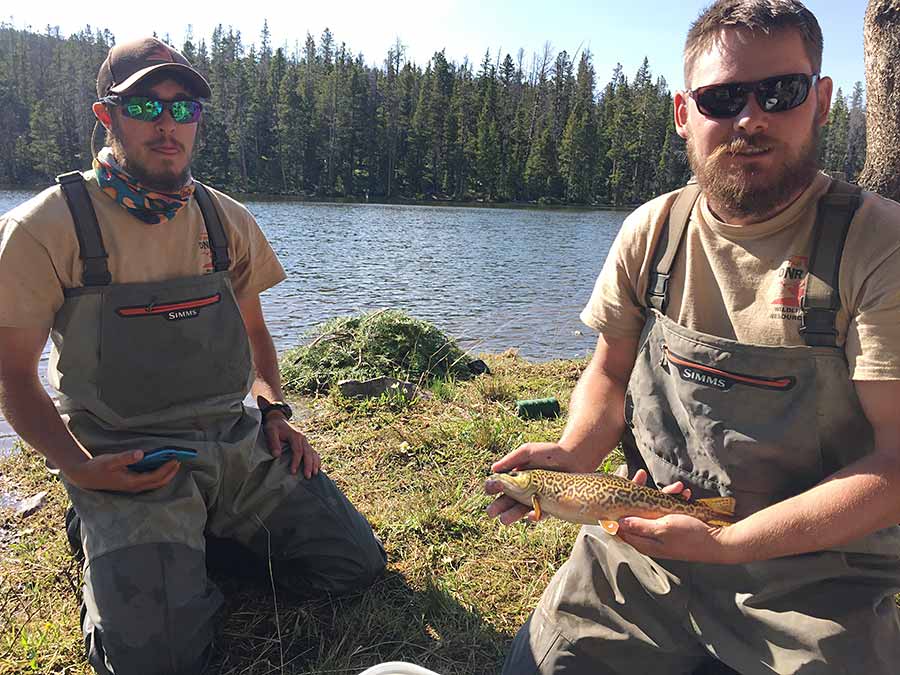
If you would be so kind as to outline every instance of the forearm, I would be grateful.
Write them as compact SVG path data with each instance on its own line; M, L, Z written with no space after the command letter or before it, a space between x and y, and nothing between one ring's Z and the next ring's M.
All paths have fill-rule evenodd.
M895 452L876 452L845 468L809 490L757 512L722 531L723 536L738 558L735 562L747 562L834 548L855 540L877 530L900 522L900 460Z
M624 400L627 381L609 372L598 362L592 361L573 392L570 402L568 423L558 443L576 456L579 467L585 471L593 471L619 442L624 428Z
M283 401L283 393L281 388L280 373L276 349L268 330L260 330L251 335L251 342L255 371L255 378L251 390L253 397L262 396L269 401Z
M21 373L0 373L0 407L6 419L21 438L45 457L64 473L71 467L90 459L90 454L74 439L65 426L54 405L35 374Z

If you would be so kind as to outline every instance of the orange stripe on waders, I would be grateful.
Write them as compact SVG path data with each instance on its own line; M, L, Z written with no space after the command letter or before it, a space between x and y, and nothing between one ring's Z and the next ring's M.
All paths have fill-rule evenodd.
M197 309L218 303L221 299L221 294L217 294L205 298L158 305L153 304L129 307L117 309L116 313L123 317L148 316L175 311L191 309Z
M733 380L733 381L755 386L773 389L786 390L792 387L796 381L794 377L767 378L755 377L733 373L687 360L672 353L666 345L663 348L666 359L677 365L693 368L708 373Z

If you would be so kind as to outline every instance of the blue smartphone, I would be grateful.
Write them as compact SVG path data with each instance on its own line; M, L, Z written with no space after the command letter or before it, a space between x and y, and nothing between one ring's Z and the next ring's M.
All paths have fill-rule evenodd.
M151 471L158 468L168 461L175 459L182 461L191 459L197 456L197 451L189 448L179 447L171 446L173 447L164 447L155 449L144 454L143 458L135 463L128 465L130 470L142 473Z

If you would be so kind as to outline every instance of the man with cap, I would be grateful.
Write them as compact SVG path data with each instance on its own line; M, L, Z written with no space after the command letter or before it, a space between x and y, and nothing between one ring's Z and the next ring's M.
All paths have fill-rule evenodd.
M259 560L270 559L276 583L301 595L345 593L366 586L385 569L385 552L366 521L320 469L320 459L302 434L290 425L291 408L283 401L275 350L261 310L259 294L284 279L284 272L249 211L229 197L192 179L189 167L204 99L211 95L208 83L179 52L150 38L114 46L99 71L94 115L106 130L108 144L96 155L93 171L61 175L59 186L48 189L0 218L0 391L3 412L19 435L58 469L81 522L81 540L85 557L83 624L88 659L98 674L199 673L210 653L214 615L222 605L222 595L206 576L206 535L239 543ZM58 410L39 382L36 367L49 333L53 344L48 377L59 394ZM142 461L161 449L174 458L140 472ZM259 401L260 411L243 406L248 391Z
M684 49L685 88L674 95L674 122L687 147L696 182L646 203L626 218L581 317L600 334L596 351L572 395L567 426L557 443L526 443L494 464L494 471L543 467L572 472L592 472L621 441L632 477L674 490L690 489L694 497L733 497L737 522L723 528L683 515L621 518L614 537L595 524L583 527L571 552L513 642L503 672L508 675L684 674L722 662L742 675L859 673L889 675L900 672L900 619L893 595L900 589L900 317L900 205L823 174L817 168L817 140L829 114L833 81L821 74L823 42L817 19L797 0L719 0L706 8L690 29ZM503 496L488 511L508 524L527 515L528 509Z

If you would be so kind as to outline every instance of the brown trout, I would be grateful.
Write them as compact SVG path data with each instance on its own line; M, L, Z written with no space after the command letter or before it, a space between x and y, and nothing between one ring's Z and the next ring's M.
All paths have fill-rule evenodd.
M544 511L565 521L586 524L600 524L607 533L614 535L618 532L618 518L633 516L653 519L669 514L682 514L692 516L713 525L725 526L734 523L734 499L729 497L708 498L691 501L637 484L625 478L605 473L568 473L546 470L523 470L490 475L490 479L502 484L504 494L527 506L532 506L538 519Z

